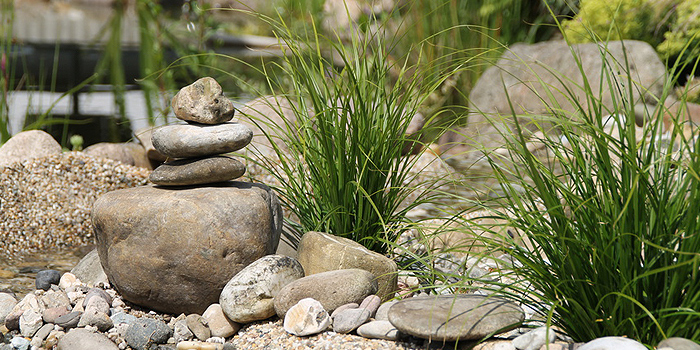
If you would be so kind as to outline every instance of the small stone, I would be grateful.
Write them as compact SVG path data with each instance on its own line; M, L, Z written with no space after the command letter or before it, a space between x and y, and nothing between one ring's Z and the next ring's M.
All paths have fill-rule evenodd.
M399 301L397 300L393 300L384 303L380 305L376 312L374 316L375 320L384 320L388 321L388 314L390 307L397 303Z
M586 343L578 348L577 350L643 350L647 349L644 345L634 340L628 338L620 337L609 336L595 339Z
M267 255L255 261L237 273L226 285L220 295L219 302L224 312L231 320L241 323L246 323L258 320L263 320L275 315L274 299L282 288L294 281L304 276L304 271L300 263L289 256L275 255Z
M179 350L223 350L225 345L221 344L212 343L193 341L183 341L178 343L176 349Z
M35 281L35 285L37 290L41 289L42 290L49 290L52 284L58 285L61 277L61 272L54 270L43 270L38 272Z
M700 345L693 341L688 339L677 337L672 337L662 341L658 344L657 349L666 348L670 348L674 350L700 350Z
M59 341L65 334L66 333L55 329L50 332L45 341L44 344L47 349L55 349Z
M65 329L75 328L78 324L83 313L78 311L74 311L59 317L55 319L55 324L64 328Z
M547 344L553 343L556 339L556 335L554 331L550 328L543 326L544 327L539 327L519 336L512 341L515 348L521 350L539 350L543 346Z
M122 324L126 324L130 325L136 321L137 317L133 315L128 314L124 312L120 312L112 315L111 318L113 322L114 325Z
M106 314L109 314L110 310L110 305L103 298L99 297L91 297L87 303L85 301L87 298L83 301L84 309L84 313L93 312L98 312Z
M129 346L130 346L135 350L148 350L152 344L165 344L172 334L172 330L162 321L143 317L138 319L131 325L129 327L124 337Z
M334 318L336 314L343 311L344 310L351 309L355 309L359 308L360 305L357 303L349 303L340 306L334 310L333 311L330 316L332 320Z
M211 337L220 337L227 338L235 334L240 329L241 325L228 319L224 313L220 304L211 304L205 311L202 316L206 321L211 332Z
M115 350L120 349L108 337L100 333L92 332L86 329L78 328L71 330L59 339L56 350L93 350L97 349L104 350Z
M235 110L232 102L224 96L223 91L221 87L216 80L210 77L204 77L185 87L180 90L171 101L172 108L177 118L187 121L206 124L219 124L231 120Z
M363 308L368 310L369 312L370 310L370 317L373 317L376 313L378 309L381 304L381 299L379 296L375 295L368 295L362 302L359 306L359 308Z
M495 332L504 332L516 327L524 320L524 313L520 307L509 301L494 297L470 294L468 295L445 295L422 297L416 297L399 301L391 307L388 314L389 320L400 332L412 335L420 338L441 341L453 341L475 339L480 339Z
M166 186L174 186L197 185L221 182L237 179L245 173L245 165L233 157L219 155L199 158L194 158L180 159L165 163L159 166L153 171L149 177L149 181L157 185Z
M56 319L67 314L71 312L70 308L67 306L61 306L59 307L49 308L43 311L42 318L45 323L51 323L56 324Z
M59 289L60 290L50 290L45 292L37 298L40 305L40 310L42 311L48 308L61 307L70 307L71 303L70 299L65 292Z
M164 155L170 158L187 158L200 157L221 154L237 151L248 145L252 137L252 131L245 125L230 122L228 123L213 125L168 125L160 127L153 132L152 139L154 147Z
M186 316L186 323L188 327L197 338L201 340L205 340L211 336L211 332L202 316L195 314L191 314Z
M283 327L288 333L299 336L305 336L319 333L327 329L331 322L329 315L323 307L321 303L311 298L306 298L301 300L289 309L284 318Z
M331 312L341 305L352 303L361 303L367 295L375 294L377 290L377 282L375 276L370 272L359 269L344 269L324 272L312 275L293 281L281 289L273 302L277 316L283 317L289 308L300 300L306 298L313 298L319 301L325 308Z
M100 332L104 332L108 330L114 326L113 322L111 318L104 312L97 310L99 309L92 307L88 307L85 311L79 320L78 327L83 327L92 326L97 328ZM100 302L105 303L101 299ZM95 300L99 300L96 297Z
M8 293L4 293L0 292L0 324L5 324L5 319L10 313L18 302L15 297Z
M376 339L397 340L399 337L399 333L397 329L387 320L376 320L364 324L357 328L357 334L363 337L367 338Z
M20 331L23 336L27 337L31 337L42 327L43 323L42 316L38 311L31 309L24 311L20 319Z
M100 303L95 306L96 307L104 308L104 304L107 306L107 310L101 309L100 310L108 314L109 307L112 302L112 297L104 290L100 288L91 288L86 295L83 301L83 306L86 310L88 305L93 297L97 297L106 303Z
M365 308L359 308L355 309L347 309L337 313L333 319L333 330L338 333L342 333L343 334L351 332L363 324L368 321L371 316L371 311Z
M34 335L31 341L31 346L39 348L50 333L54 329L54 325L52 324L44 324Z
M188 328L186 320L182 319L175 322L173 329L173 336L176 342L186 341L187 340L191 340L194 336L193 332Z
M12 338L11 343L10 343L13 348L17 350L28 350L30 346L30 340L27 339L22 337L16 336Z
M58 286L64 291L71 287L72 287L80 282L76 276L72 273L68 272L66 272L60 278Z
M20 309L18 310L14 310L9 314L6 316L4 325L7 329L11 331L15 330L19 330L20 325L20 321L21 315L27 310Z

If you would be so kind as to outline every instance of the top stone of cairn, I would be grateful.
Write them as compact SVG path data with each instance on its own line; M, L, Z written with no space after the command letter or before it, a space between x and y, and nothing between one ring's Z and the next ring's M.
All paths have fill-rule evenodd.
M223 91L221 87L216 80L210 77L206 77L200 79L189 85L181 89L172 100L171 104L175 114L178 118L185 121L211 125L223 123L232 119L235 111L232 102L224 96Z

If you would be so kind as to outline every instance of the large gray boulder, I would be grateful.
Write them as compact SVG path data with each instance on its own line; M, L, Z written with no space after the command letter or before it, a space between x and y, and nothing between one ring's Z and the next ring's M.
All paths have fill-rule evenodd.
M661 96L667 77L665 67L653 48L644 41L612 41L605 44L588 43L569 46L565 41L551 41L534 44L515 44L501 56L494 66L487 69L479 79L470 94L470 113L467 126L455 132L446 133L440 140L442 150L454 155L476 147L496 148L504 144L504 138L498 131L504 122L498 119L504 116L512 122L512 115L552 115L553 111L566 118L572 118L577 110L575 101L587 108L587 95L584 89L584 74L595 98L602 97L600 102L605 108L604 114L614 114L613 97L620 88L626 93L633 83L633 103L656 103L655 97ZM520 124L527 127L525 118L519 118ZM613 75L609 76L602 74L603 70ZM495 123L488 122L488 118L493 118ZM607 83L609 78L615 81L611 84Z
M111 283L124 298L136 304L167 313L202 313L211 304L218 302L220 293L228 281L242 269L260 257L274 253L279 242L282 215L278 198L267 186L242 182L226 182L215 186L175 189L147 186L110 192L98 198L93 207L92 218L100 261Z
M30 159L39 158L51 155L59 154L63 151L60 145L50 134L40 130L29 130L17 134L11 138L4 144L0 148L0 167Z

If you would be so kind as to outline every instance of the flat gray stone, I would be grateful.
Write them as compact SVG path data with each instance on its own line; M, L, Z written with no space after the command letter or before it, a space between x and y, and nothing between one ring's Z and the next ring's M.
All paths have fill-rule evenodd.
M174 97L171 102L172 107L175 114L179 119L198 123L209 124L219 124L231 120L235 110L232 102L224 96L223 91L221 87L216 80L210 77L204 77L181 89Z
M124 337L129 346L136 350L148 350L154 344L163 344L167 342L168 338L172 335L172 331L163 321L142 317L129 326Z
M105 273L101 264L97 249L93 249L80 260L70 272L82 282L92 287L99 285L100 283L104 284L108 284L108 278Z
M377 290L377 282L375 276L370 272L359 269L344 269L342 270L328 271L312 275L293 281L280 290L273 302L277 314L281 319L288 310L300 300L306 298L312 298L318 300L329 313L340 306L350 303L361 303L368 295L375 294Z
M290 283L304 276L304 271L300 263L295 259L280 255L269 255L261 258L252 263L236 274L225 286L220 297L219 302L225 314L233 321L241 323L247 323L258 320L264 320L276 314L273 301L281 289Z
M188 327L195 337L201 340L206 340L211 336L211 332L202 316L195 314L187 315L185 320Z
M371 316L371 311L365 308L358 308L354 309L350 308L337 313L332 319L333 321L333 330L338 333L344 334L349 333L356 329L363 324L368 321Z
M15 297L8 293L0 293L0 324L4 324L6 318L10 313L14 307L18 302Z
M222 182L236 179L242 176L246 170L245 165L236 159L228 156L219 155L200 158L196 158L180 159L165 163L157 167L149 176L149 181L155 184L165 186L173 186L196 185Z
M167 157L174 158L190 158L221 154L237 151L250 143L253 134L250 128L241 124L228 122L223 124L213 125L196 125L192 124L182 125L167 125L154 130L152 137L153 146L161 153Z
M397 340L399 336L399 331L389 321L385 320L376 320L364 324L357 328L357 334L363 337L373 339Z
M389 320L400 332L412 335L421 338L439 341L452 341L478 339L498 331L505 332L518 326L524 319L524 313L520 307L509 301L500 298L477 295L442 295L438 296L417 297L403 300L398 302L391 307L388 314Z

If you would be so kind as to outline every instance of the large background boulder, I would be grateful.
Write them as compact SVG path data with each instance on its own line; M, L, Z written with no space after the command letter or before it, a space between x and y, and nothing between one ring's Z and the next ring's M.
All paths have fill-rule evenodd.
M93 208L92 217L100 260L111 283L126 299L136 304L168 313L202 313L210 304L217 303L222 289L233 276L249 264L261 257L275 252L281 232L281 208L276 196L267 186L241 182L228 182L219 185L195 188L167 188L148 186L111 192L99 197Z
M455 132L448 133L441 138L441 150L448 150L448 155L455 155L476 147L496 148L504 144L504 137L497 131L502 122L497 119L504 115L508 121L512 121L511 115L552 115L553 111L569 119L577 112L576 101L587 108L587 93L584 88L584 74L595 98L601 97L600 103L607 109L604 114L615 113L612 96L616 95L619 103L619 90L628 93L629 83L633 83L633 103L656 103L655 97L661 96L667 77L665 67L653 48L644 41L612 41L606 44L587 43L569 46L565 41L551 41L534 44L515 44L501 56L494 66L487 69L477 82L470 94L470 113L467 126ZM526 127L527 118L519 118L520 124ZM487 118L493 118L495 123L489 122ZM609 85L608 78L615 80ZM612 75L603 74L604 70Z
M0 167L25 160L59 154L63 151L60 145L50 134L40 130L30 130L19 133L11 138L4 144L0 148Z

